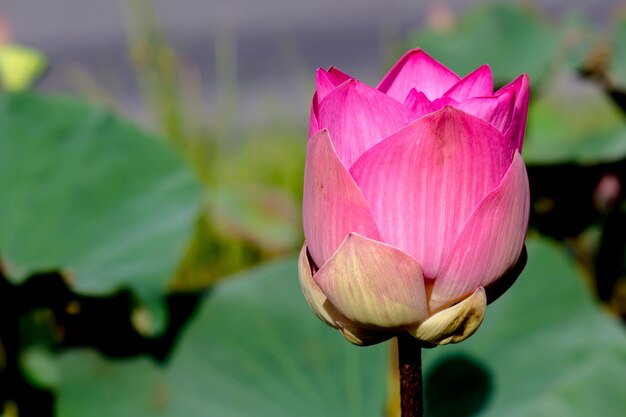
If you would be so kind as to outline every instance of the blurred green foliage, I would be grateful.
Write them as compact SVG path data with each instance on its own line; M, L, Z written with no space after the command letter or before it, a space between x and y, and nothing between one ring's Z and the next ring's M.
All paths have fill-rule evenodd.
M64 354L58 365L60 374L58 414L62 416L195 416L381 416L385 405L388 352L382 344L367 348L355 348L314 317L300 294L295 259L269 265L224 283L207 299L187 330L183 334L170 362L160 367L143 358L122 362L108 360L88 350ZM462 344L425 351L426 407L428 416L461 416L473 407L482 416L620 416L626 405L623 388L626 383L626 336L618 323L601 312L562 248L542 240L533 239L529 244L529 263L515 287L492 306L477 334ZM455 377L457 369L452 369L447 383L441 384L443 364L463 358L474 364L461 381ZM477 399L464 396L464 391L476 387L476 381L486 381Z
M107 295L125 285L150 302L160 299L189 239L198 212L201 195L200 185L182 159L171 151L170 147L107 112L66 97L53 97L29 93L0 96L0 187L4 196L0 208L0 243L5 274L15 282L21 282L34 272L62 269L76 292Z
M248 416L375 416L390 410L387 397L389 353L385 347L354 348L310 313L298 288L295 263L291 256L302 243L300 208L306 130L291 121L258 126L237 126L236 41L226 33L217 41L215 58L222 98L209 123L198 71L182 60L168 42L147 0L125 2L130 54L154 133L147 133L111 112L80 100L32 92L0 95L0 273L0 412L4 416L60 416ZM618 18L610 33L601 33L582 17L573 15L552 23L535 9L494 3L417 29L399 50L418 45L462 75L487 62L500 86L526 71L532 79L532 100L524 152L533 191L532 223L543 238L529 241L529 265L513 289L491 307L477 335L461 345L434 349L425 354L427 412L429 416L619 416L624 409L626 337L620 324L597 306L599 299L613 315L626 317L626 194L623 190L626 179L626 18ZM9 79L24 75L20 89L31 85L46 61L36 53L9 67ZM617 179L622 189L608 193L598 186L606 175ZM282 256L290 257L239 275L233 273ZM3 56L0 48L0 72L7 69Z
M483 64L489 64L492 70L495 85L503 86L525 71L529 76L533 87L537 86L549 72L550 67L558 56L559 37L539 16L529 10L506 4L495 4L474 9L455 22L456 16L452 17L453 22L420 30L411 35L408 42L413 47L418 46L460 74L466 74Z
M626 88L626 15L625 15L618 18L613 29L612 40L610 46L613 56L612 63L610 66L610 76L615 84L622 88Z
M237 110L236 47L228 35L217 40L216 55L217 83L222 91L219 107L215 111L219 122L211 126L207 123L202 93L202 80L194 74L193 66L180 60L162 32L150 3L145 0L132 0L124 4L129 37L129 48L145 104L163 135L185 155L205 187L206 204L198 221L193 241L171 285L176 291L193 290L209 286L216 280L248 266L295 249L302 240L299 203L301 196L304 148L300 132L286 120L280 128L254 127L245 131L235 130L232 125Z
M623 113L604 93L590 84L572 87L573 79L562 78L550 84L533 103L529 113L527 135L524 146L524 158L527 163L532 164L580 163L586 165L619 160L626 155L626 126Z

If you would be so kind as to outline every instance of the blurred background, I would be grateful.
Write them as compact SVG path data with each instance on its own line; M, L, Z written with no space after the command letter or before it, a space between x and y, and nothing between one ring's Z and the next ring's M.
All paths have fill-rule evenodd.
M355 349L313 317L299 292L294 257L303 243L300 213L305 147L315 68L333 65L373 86L406 49L420 47L462 76L487 62L499 87L523 72L530 74L532 98L524 151L531 183L532 207L528 267L513 289L493 306L480 332L461 346L437 348L424 356L428 416L621 416L626 405L623 389L626 383L626 210L623 190L626 173L626 3L613 0L483 2L383 0L306 1L95 0L0 0L0 315L0 416L322 416L398 416L391 360L386 346Z

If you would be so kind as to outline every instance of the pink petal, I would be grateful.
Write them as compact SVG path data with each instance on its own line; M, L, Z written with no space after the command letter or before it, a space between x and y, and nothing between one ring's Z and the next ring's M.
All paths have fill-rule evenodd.
M382 80L377 88L391 97L402 102L413 88L424 93L431 101L440 97L460 79L455 73L419 49L415 49L407 52L392 68Z
M411 91L404 101L404 106L412 110L417 118L421 117L426 114L439 110L447 106L451 106L455 107L459 103L451 97L444 96L434 100L432 102L420 91L419 93L416 89L412 89Z
M415 113L415 117L418 118L424 115L432 112L436 110L436 109L432 102L426 97L424 93L420 92L419 93L416 89L412 89L405 100L404 103L405 106Z
M477 97L466 100L455 105L457 109L461 110L487 121L503 133L509 128L514 113L515 103L515 90L510 88L497 95L486 97Z
M317 267L321 267L333 254L349 232L356 232L374 239L379 239L379 233L367 202L346 168L342 163L336 153L327 130L323 129L316 134L308 141L304 181L303 210L303 223L306 242L309 252Z
M431 102L422 92L418 92L413 88L405 100L404 105L413 111L416 118L422 117L424 115L441 109L446 106L451 106L455 107L459 103L450 97L445 96L438 98Z
M445 95L450 97L457 101L463 101L473 97L478 97L491 96L493 93L493 81L491 71L489 65L483 65L466 76L448 90Z
M496 93L497 94L508 88L513 88L516 93L516 97L515 108L510 126L505 135L510 139L511 148L521 152L526 125L530 94L530 88L529 79L526 74L523 74L512 82L505 86Z
M403 105L380 92L356 80L349 80L335 89L320 103L318 115L319 128L328 128L332 136L333 143L337 152L344 164L348 167L364 152L384 138L397 131L415 118L412 112Z
M323 69L319 68L316 73L316 91L320 102L333 90L340 85L352 77L346 74L334 67L330 67L327 71Z
M520 154L516 152L510 167L498 187L485 198L476 209L458 237L450 254L435 280L429 304L432 311L436 311L459 300L472 293L476 288L489 285L502 276L506 271L514 266L522 250L528 224L530 196L527 173Z
M366 238L355 233L350 233L335 254L313 277L328 299L337 310L352 322L369 327L387 329L406 326L421 322L427 318L426 296L423 277L420 264L407 254L391 246Z
M318 95L316 91L313 96L311 106L310 115L310 119L309 132L308 137L311 138L316 132L320 130L319 125L317 118L317 115L319 107Z
M433 101L433 105L435 108L435 110L438 110L444 107L449 106L454 106L459 103L458 102L450 97L446 96L437 99Z
M436 278L442 262L447 256L457 236L479 202L498 185L510 164L511 154L503 135L489 124L473 116L450 107L422 117L368 151L352 166L351 173L368 202L384 241L409 253L422 265L425 277Z
M320 68L316 73L316 85L317 87L312 100L309 131L309 138L319 130L320 128L318 121L319 103L333 90L351 77L334 67L330 67L327 71Z

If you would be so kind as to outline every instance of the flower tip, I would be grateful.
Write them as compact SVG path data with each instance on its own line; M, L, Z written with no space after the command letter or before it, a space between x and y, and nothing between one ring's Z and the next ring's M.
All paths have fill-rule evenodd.
M421 54L427 55L427 54L424 50L419 47L415 47L415 48L408 50L406 54L404 55Z
M422 48L416 47L417 48L410 49L404 53L396 63L397 66L400 63L415 59L419 60L426 59L435 60L431 56L426 53Z
M398 62L402 61L404 59L413 58L413 59L417 58L418 60L422 59L426 59L430 60L435 61L433 57L432 57L426 52L422 49L418 47L417 47L407 51L404 55Z
M489 74L490 77L493 78L491 66L487 63L483 63L478 69L478 70L486 73Z
M518 82L529 85L530 83L530 79L528 74L526 73L521 73L513 82L513 83Z
M315 141L316 142L323 139L324 138L329 138L329 133L328 128L322 128L318 130L310 137L309 142L311 143Z
M355 232L349 232L345 240L351 240L358 237L362 237L362 236Z
M461 110L450 105L444 105L440 110L433 113L434 114L438 115L440 117L450 117L452 116L457 117L461 116L464 112Z

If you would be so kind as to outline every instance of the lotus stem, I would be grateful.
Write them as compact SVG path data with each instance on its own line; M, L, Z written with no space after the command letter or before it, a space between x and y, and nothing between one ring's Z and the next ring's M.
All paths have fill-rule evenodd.
M423 392L422 375L421 352L421 346L419 341L411 336L407 334L398 336L398 350L400 383L401 417L424 417Z

